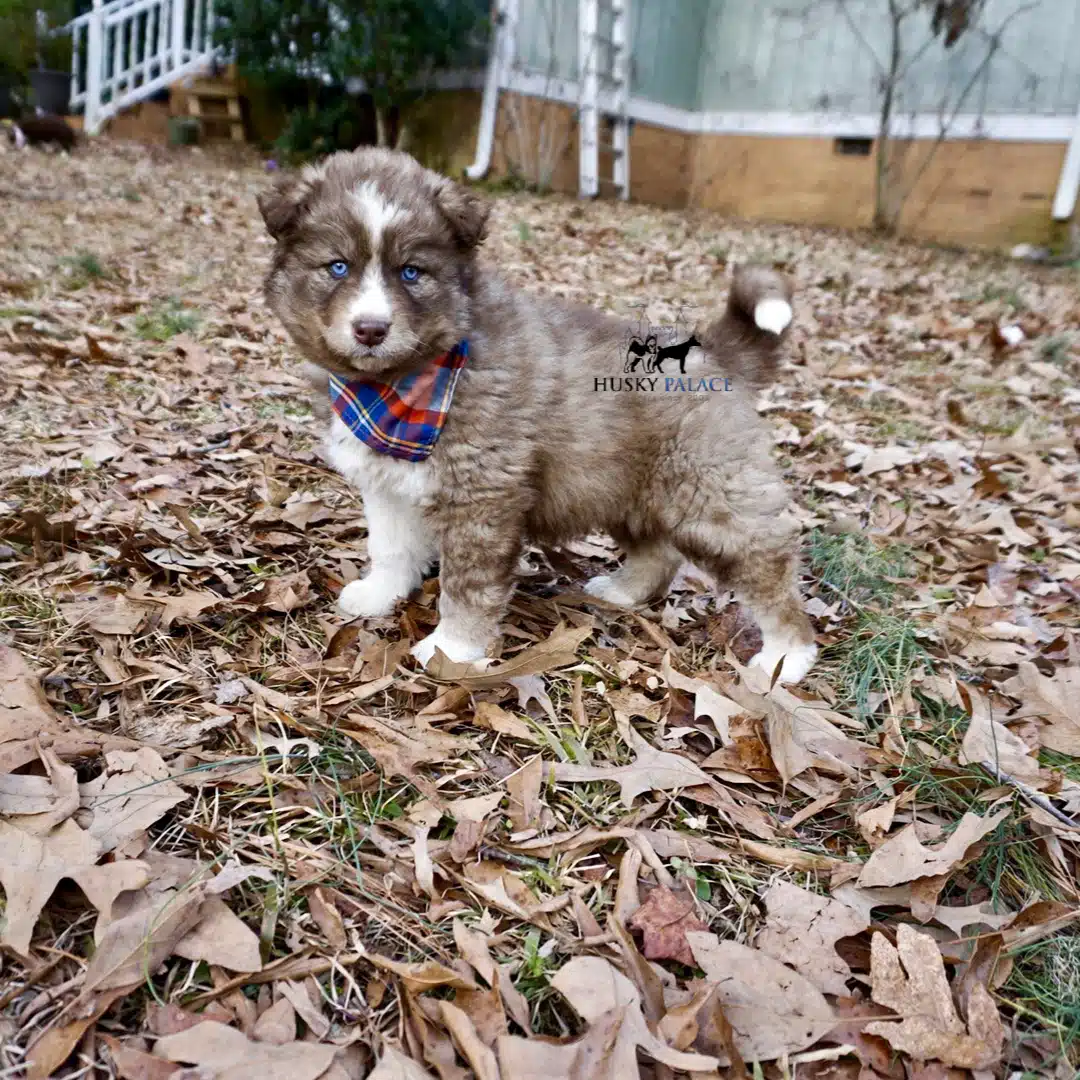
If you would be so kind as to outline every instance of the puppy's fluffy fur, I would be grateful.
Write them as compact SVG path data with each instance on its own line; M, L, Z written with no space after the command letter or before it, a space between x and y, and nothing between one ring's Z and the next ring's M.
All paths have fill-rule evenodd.
M334 155L294 177L283 177L259 199L265 223L277 242L265 289L268 301L305 357L329 373L387 380L424 367L463 338L471 350L441 437L428 461L413 464L374 453L333 417L326 442L330 461L364 496L371 564L367 576L342 590L339 609L349 617L385 615L441 560L440 623L413 651L425 664L437 647L455 661L479 661L497 637L524 539L553 543L594 531L608 531L628 553L618 573L589 581L588 591L609 602L634 606L665 592L684 557L712 573L749 605L763 631L764 647L754 661L771 672L783 657L782 679L799 680L814 661L813 633L797 595L796 523L788 510L788 495L770 457L771 442L754 409L754 391L775 372L791 311L789 285L770 269L746 268L736 275L724 315L698 334L702 346L691 355L691 377L727 376L730 392L665 392L663 376L649 389L597 389L597 380L621 380L628 326L615 317L515 290L476 260L489 209L477 196L400 153L368 149ZM383 342L363 345L353 329L372 320L390 324ZM327 268L338 261L348 263L347 276L337 281ZM415 282L402 279L404 266L420 268Z

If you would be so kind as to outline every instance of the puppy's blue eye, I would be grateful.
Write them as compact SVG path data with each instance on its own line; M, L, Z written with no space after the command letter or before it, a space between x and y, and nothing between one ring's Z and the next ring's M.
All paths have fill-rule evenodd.
M342 279L346 277L348 273L348 263L342 260L336 260L328 265L328 270L331 276L336 279Z
M417 266L407 265L401 269L401 277L403 281L411 283L417 281L421 272Z

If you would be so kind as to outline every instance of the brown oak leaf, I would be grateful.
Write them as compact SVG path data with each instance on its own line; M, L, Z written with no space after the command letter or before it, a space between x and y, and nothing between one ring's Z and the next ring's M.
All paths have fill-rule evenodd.
M651 891L643 904L628 921L631 927L642 931L644 938L644 956L650 960L670 959L693 967L694 958L686 939L687 932L706 931L709 927L696 915L694 902L686 894L681 895L664 886L659 886Z

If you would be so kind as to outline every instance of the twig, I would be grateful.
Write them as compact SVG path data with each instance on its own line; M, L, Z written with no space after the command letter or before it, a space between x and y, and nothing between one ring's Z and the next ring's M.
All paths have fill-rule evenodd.
M1047 797L1036 791L1017 778L1000 770L992 761L980 761L981 767L997 780L1014 788L1027 800L1045 811L1057 819L1073 828L1080 830L1080 822L1055 806Z

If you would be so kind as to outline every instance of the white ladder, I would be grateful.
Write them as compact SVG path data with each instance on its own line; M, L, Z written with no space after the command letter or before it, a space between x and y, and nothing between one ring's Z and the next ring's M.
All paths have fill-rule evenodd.
M578 16L579 86L579 195L585 199L599 196L602 185L615 189L621 199L628 199L630 188L629 159L629 125L628 110L630 85L629 68L628 0L579 0ZM609 180L600 176L600 150L610 153L612 160L612 174ZM606 117L611 141L601 145L600 134L601 113ZM610 27L610 36L602 36L600 26L602 13Z

